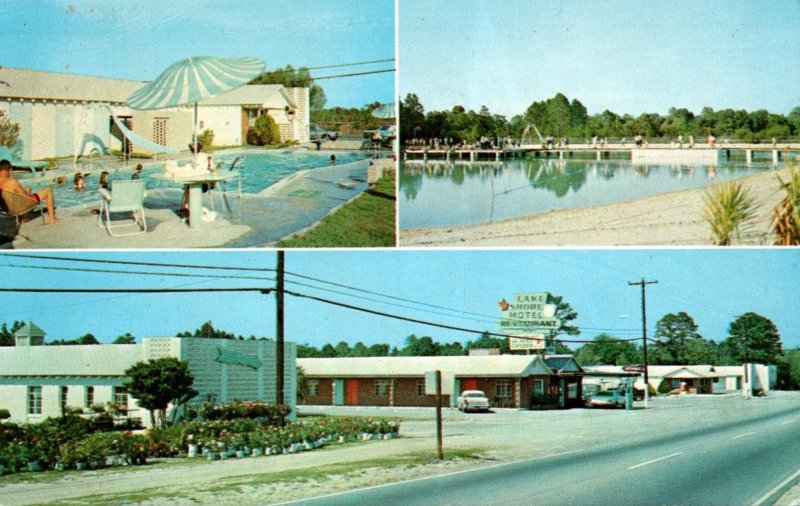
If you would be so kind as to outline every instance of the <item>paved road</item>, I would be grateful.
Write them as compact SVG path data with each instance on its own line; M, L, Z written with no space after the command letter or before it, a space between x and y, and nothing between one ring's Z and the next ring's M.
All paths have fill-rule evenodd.
M800 469L800 411L795 407L772 413L767 417L756 417L698 429L690 433L642 436L635 440L612 442L601 448L586 449L472 471L321 497L296 503L314 505L431 505L500 504L505 506L519 504L620 505L683 504L753 505L778 498L764 496Z

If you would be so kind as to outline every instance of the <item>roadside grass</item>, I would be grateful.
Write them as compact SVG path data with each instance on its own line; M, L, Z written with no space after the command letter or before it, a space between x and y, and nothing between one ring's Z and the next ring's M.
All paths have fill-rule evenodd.
M395 205L396 199L394 170L380 179L372 188L321 221L317 226L305 233L280 241L276 246L283 248L348 247L392 247L396 245L395 228Z
M171 458L167 459L150 460L145 466L121 466L79 471L74 469L65 471L51 470L36 472L27 472L5 475L0 478L0 487L7 485L23 483L30 484L47 484L56 482L63 479L70 479L85 476L112 477L121 474L167 467L178 465L204 465L209 462L204 459Z
M395 457L368 459L360 461L329 464L311 468L225 477L204 485L197 496L193 495L192 491L173 486L139 490L134 492L89 495L47 503L48 505L69 506L77 505L100 506L108 504L135 504L172 499L179 499L184 503L201 504L209 500L209 496L226 496L228 500L232 500L232 494L257 494L257 489L265 487L286 487L290 489L302 484L305 488L315 485L323 486L333 477L347 480L372 476L385 476L381 471L394 469L409 470L439 463L435 451L428 451L399 455ZM445 450L445 461L481 460L485 448L470 448ZM403 474L399 473L397 478L381 482L388 483L405 479ZM243 497L241 503L247 503Z

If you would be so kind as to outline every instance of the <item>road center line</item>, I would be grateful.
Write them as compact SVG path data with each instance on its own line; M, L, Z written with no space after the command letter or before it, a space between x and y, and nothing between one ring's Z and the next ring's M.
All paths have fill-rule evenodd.
M649 461L632 466L626 469L631 470L635 469L651 464L667 459L681 455L682 455L682 452L678 452L673 454L654 459Z
M781 423L781 425L785 425L796 422L795 418Z
M756 432L750 432L742 434L733 437L730 439L737 439L745 437L756 434Z

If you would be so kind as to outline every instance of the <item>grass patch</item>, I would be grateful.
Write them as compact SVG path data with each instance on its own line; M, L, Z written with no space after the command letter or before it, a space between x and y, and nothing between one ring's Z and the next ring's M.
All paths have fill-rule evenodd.
M390 457L325 465L311 468L225 477L203 485L201 492L205 494L219 494L248 493L255 487L321 483L333 476L349 478L357 478L361 476L374 476L376 471L401 468L408 469L439 463L435 450L416 452ZM191 491L177 487L159 487L115 494L97 494L65 499L47 504L63 506L78 505L134 504L159 499L179 498L185 501L198 502L197 498L192 496ZM482 459L483 448L451 449L445 451L445 460L459 460ZM220 469L220 474L224 474L224 470Z
M303 234L279 242L277 247L286 248L345 247L392 247L396 245L395 228L395 204L396 200L394 171L385 175L369 190L324 219L314 228Z
M271 485L288 482L295 483L308 483L314 481L323 481L334 475L339 476L356 476L368 474L372 475L373 470L392 469L402 466L408 469L433 464L438 462L435 450L426 452L415 452L392 457L368 459L360 461L332 464L310 468L284 471L275 473L244 475L220 479L218 484L206 489L221 492L229 489L232 485L241 486L256 486ZM480 453L484 450L480 448L445 450L445 460L481 459Z

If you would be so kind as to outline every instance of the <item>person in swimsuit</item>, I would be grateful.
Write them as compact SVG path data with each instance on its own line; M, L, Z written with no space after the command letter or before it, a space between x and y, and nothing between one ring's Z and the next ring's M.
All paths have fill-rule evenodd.
M49 187L44 188L35 193L31 193L29 189L22 187L16 179L12 175L12 164L7 160L0 160L0 191L17 193L28 196L34 199L38 202L45 202L49 219L48 223L52 224L56 222L54 197Z

